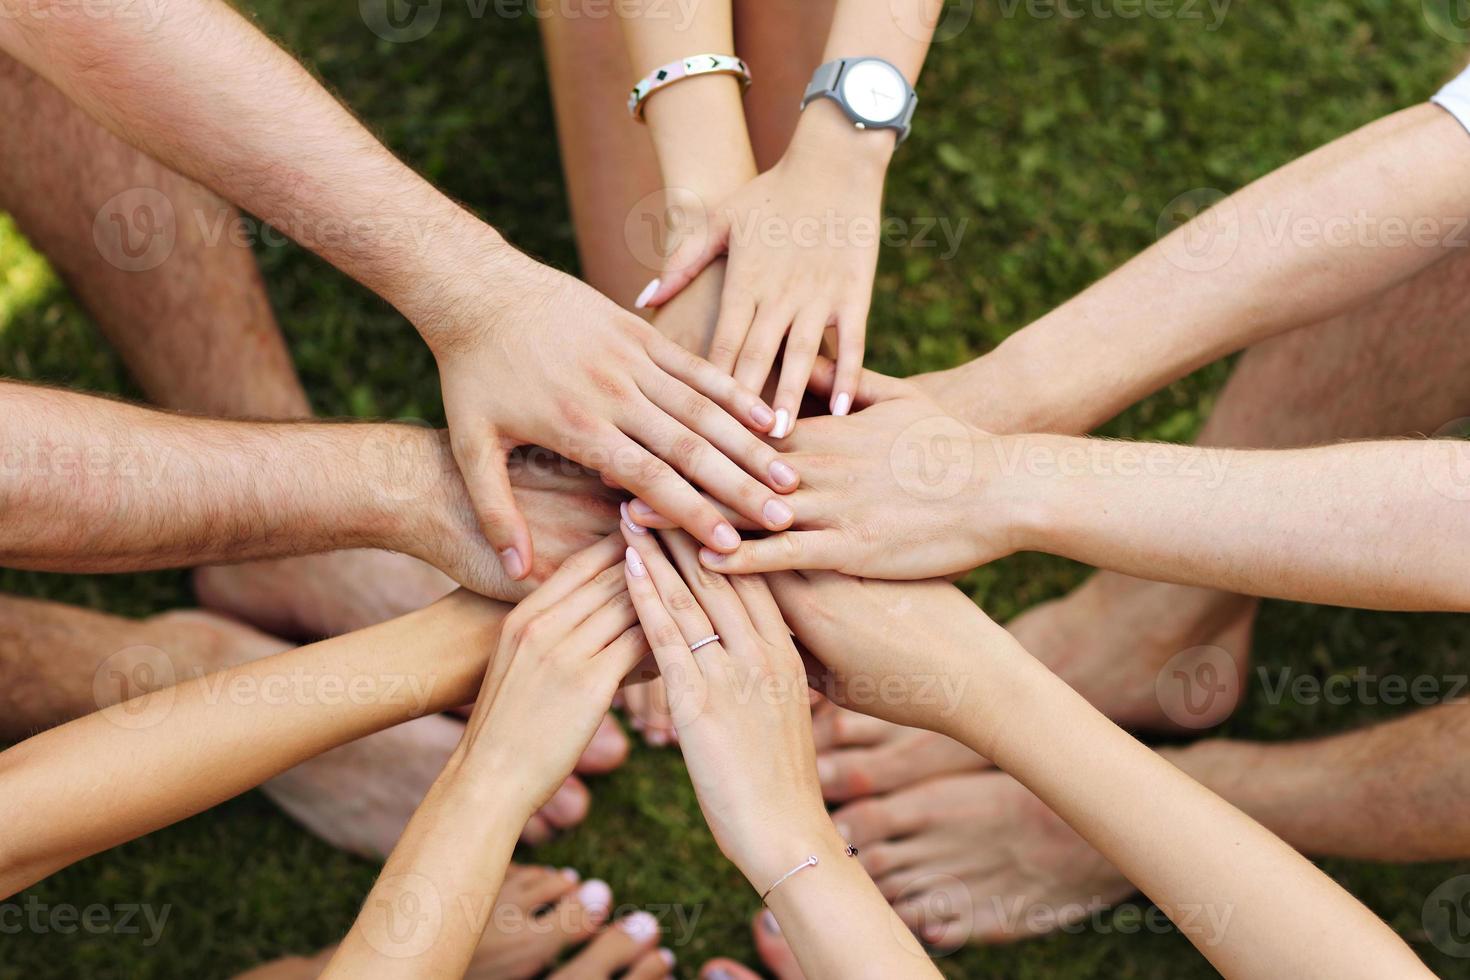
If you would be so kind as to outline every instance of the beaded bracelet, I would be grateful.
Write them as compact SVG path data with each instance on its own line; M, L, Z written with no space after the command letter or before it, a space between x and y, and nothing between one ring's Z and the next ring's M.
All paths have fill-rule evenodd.
M741 80L742 91L751 85L751 75L744 61L735 56L715 54L700 54L675 61L658 68L647 75L633 87L628 100L628 110L635 120L643 121L643 102L654 92L681 79L702 75L722 74L735 75Z

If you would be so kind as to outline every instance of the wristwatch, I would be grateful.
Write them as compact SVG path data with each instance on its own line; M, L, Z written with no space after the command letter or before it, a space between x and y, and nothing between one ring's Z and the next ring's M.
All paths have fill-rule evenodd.
M874 57L840 59L823 64L815 72L801 102L802 110L816 98L833 98L858 129L895 129L898 134L897 140L900 144L908 136L917 101L916 94L901 72L886 60Z

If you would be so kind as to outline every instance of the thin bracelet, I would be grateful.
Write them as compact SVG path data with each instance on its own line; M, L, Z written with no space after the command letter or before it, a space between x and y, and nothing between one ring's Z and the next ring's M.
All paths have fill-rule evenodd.
M635 120L643 121L643 104L652 93L681 79L700 75L725 74L737 76L741 80L742 91L751 85L751 75L744 61L732 55L701 54L673 61L652 71L632 88L628 101L628 110Z
M778 887L793 876L807 869L819 865L819 858L815 855L809 855L805 860L778 878L760 897L763 904L771 893ZM856 857L860 851L854 846L847 843L844 854L850 857Z

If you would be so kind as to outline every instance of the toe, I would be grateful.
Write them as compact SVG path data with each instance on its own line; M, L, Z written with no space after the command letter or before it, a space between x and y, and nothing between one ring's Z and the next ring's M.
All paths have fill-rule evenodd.
M612 927L604 930L564 967L553 974L551 980L606 980L629 967L643 955L654 948L660 935L660 925L654 915L639 911L627 916Z
M815 746L819 752L836 748L873 746L904 732L904 728L885 721L829 704L813 713L813 731Z
M617 721L610 715L606 715L577 764L576 771L583 774L603 774L618 768L627 758L630 748L628 740Z
M876 760L874 751L866 749L849 749L828 752L819 756L816 764L818 776L824 796L829 802L840 803L871 795L877 790L873 772Z
M876 844L912 834L922 829L925 793L920 789L879 798L866 799L846 805L834 813L833 822L841 836L861 850Z
M758 954L765 965L780 980L804 980L804 976L788 943L782 933L778 922L769 910L765 910L757 915L752 928L754 940Z
M700 972L700 980L761 980L758 976L743 965L727 959L719 959L707 962Z
M528 846L538 846L549 842L555 834L545 819L538 814L534 814L523 829L519 839L521 843Z
M660 948L643 954L621 980L662 980L670 975L676 960L672 951L666 948Z
M539 813L553 829L567 829L580 823L587 815L590 805L590 793L581 781L574 776L568 777Z
M593 878L583 883L570 893L563 896L555 905L538 915L531 933L545 962L553 959L565 948L583 942L595 934L607 920L612 906L612 892L607 883Z
M571 868L524 867L516 866L508 874L497 900L497 904L512 907L525 912L533 912L548 906L575 888L580 881L580 875Z

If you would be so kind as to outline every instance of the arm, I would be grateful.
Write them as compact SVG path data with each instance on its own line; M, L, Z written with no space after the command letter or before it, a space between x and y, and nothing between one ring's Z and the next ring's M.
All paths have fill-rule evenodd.
M107 708L35 736L0 754L0 818L8 828L0 854L0 896L11 894L76 861L192 815L243 792L324 751L422 715L464 704L474 698L506 610L503 605L460 591L426 609L377 626L188 681Z
M700 569L694 541L677 532L662 536L673 563L654 536L624 527L628 588L666 684L679 739L702 810L721 849L765 900L790 942L805 975L816 980L854 977L937 978L937 971L859 863L849 856L826 811L816 774L808 691L802 662L769 589L759 577L726 579ZM692 652L689 644L717 633L718 639ZM817 863L774 883L813 856Z
M733 549L737 535L693 484L758 522L770 496L792 489L770 475L777 454L751 433L768 431L775 417L753 394L572 278L529 259L398 161L294 61L220 0L171 0L146 16L58 16L25 0L0 0L0 47L45 77L107 127L158 159L279 227L396 306L418 329L438 359L452 448L483 530L512 579L527 578L535 565L529 527L510 489L506 457L517 445L538 444L604 473L623 486L660 497L708 547Z
M401 837L349 934L334 955L323 977L455 977L464 975L487 926L517 838L526 821L556 791L590 741L622 680L648 652L624 588L621 542L614 535L571 560L508 616L463 739Z
M285 556L359 547L386 548L422 558L477 592L507 599L522 598L528 586L508 579L480 529L444 433L402 424L234 421L190 417L55 389L0 381L0 502L7 518L0 525L0 562L16 568L79 572L117 572ZM558 562L610 530L615 514L607 492L595 478L558 459L550 466L533 459L515 461L510 471L519 502L544 540L533 578L544 579Z
M668 186L694 191L684 203L697 222L670 256L663 272L638 299L656 307L675 295L716 256L729 252L727 278L709 358L744 386L759 391L773 371L778 348L786 342L777 376L775 437L790 433L826 327L837 327L838 369L831 405L834 414L846 414L856 392L878 254L883 181L897 138L892 130L859 131L830 99L817 99L803 113L785 155L768 173L755 177L734 79L680 81L646 98L648 121ZM842 0L836 6L823 61L862 56L884 57L915 83L942 5L941 0L904 0L894 5ZM729 2L705 3L695 24L703 47L696 46L668 21L639 11L625 21L635 64L644 72L675 58L700 53L730 51ZM730 155L706 154L699 133L709 133ZM719 174L704 177L713 160Z
M1020 550L1039 550L1147 578L1305 601L1404 610L1470 610L1470 564L1459 547L1470 520L1461 473L1465 444L1451 440L1365 442L1296 450L1231 450L1043 435L996 436L971 428L914 393L911 385L867 373L867 392L888 397L848 420L812 419L791 442L792 455L807 477L790 502L799 516L793 531L747 541L732 556L702 551L706 564L727 573L753 573L788 568L824 568L873 577L915 579L959 573Z
M924 377L923 386L951 412L991 431L1086 432L1144 396L1200 366L1266 338L1331 317L1408 278L1469 240L1470 201L1463 189L1470 170L1470 137L1453 115L1427 103L1390 115L1315 151L1254 182L1193 219L1073 299L1008 338L991 353L961 367Z
M1278 838L1114 725L1027 653L955 588L940 582L902 584L851 580L829 573L807 576L784 573L771 577L773 590L799 637L830 672L829 691L853 690L854 680L883 684L886 697L850 704L853 708L945 734L990 759L1029 788L1164 910L1216 968L1228 978L1270 975L1429 976L1401 938L1323 873ZM947 697L935 698L927 682L946 680Z

